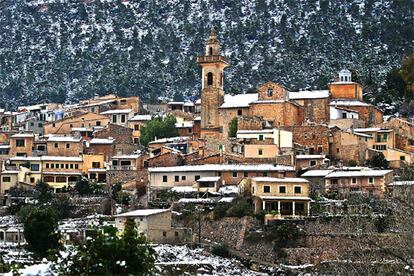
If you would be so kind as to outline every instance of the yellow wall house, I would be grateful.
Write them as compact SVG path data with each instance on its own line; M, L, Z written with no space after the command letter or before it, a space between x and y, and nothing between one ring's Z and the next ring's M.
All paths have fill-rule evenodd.
M161 243L177 243L191 240L191 229L183 228L173 228L172 226L171 209L140 209L137 210L121 214L115 216L115 225L119 231L124 231L126 221L129 219L133 219L137 226L138 233L145 236L150 242Z
M130 119L128 123L128 127L132 129L133 129L132 138L132 139L135 144L138 144L141 134L141 128L146 122L151 120L151 115L136 115Z
M300 178L284 178L262 177L253 177L251 185L251 193L254 200L255 208L255 212L265 211L270 214L265 216L266 224L269 220L280 219L288 217L299 218L303 216L309 216L310 211L309 183L306 179Z

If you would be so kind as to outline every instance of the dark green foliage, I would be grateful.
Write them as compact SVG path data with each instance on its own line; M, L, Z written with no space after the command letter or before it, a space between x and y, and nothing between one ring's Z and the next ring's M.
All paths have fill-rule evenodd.
M146 123L141 129L141 136L140 140L143 145L147 146L149 142L153 141L156 137L158 139L178 136L178 131L175 125L176 121L175 117L171 116L167 116L167 117L163 119L159 118L154 118Z
M87 178L83 177L81 177L76 183L75 185L75 189L78 194L82 196L92 194L93 190L92 186L90 182Z
M333 199L334 200L339 198L338 192L336 191L329 191L325 193L324 196L325 197L329 199Z
M159 96L185 95L192 98L200 89L200 71L194 61L194 56L203 53L203 44L210 28L217 25L224 50L230 55L232 67L228 68L225 75L226 92L241 92L267 81L277 81L295 90L299 88L324 88L342 67L351 67L360 72L358 76L366 88L370 82L377 86L384 80L386 70L390 67L399 66L402 58L412 52L413 30L412 1L364 1L365 8L360 8L360 0L321 0L320 5L315 1L302 0L294 1L252 1L248 9L243 8L245 1L187 1L130 1L127 7L120 1L55 1L41 12L42 5L27 5L28 1L2 0L1 5L2 11L0 18L2 29L0 40L0 51L5 58L0 61L0 105L13 108L31 103L72 101L114 91L120 95L138 95L147 101L156 101ZM98 28L85 28L92 20ZM108 23L113 31L103 28Z
M227 212L231 206L231 204L230 203L220 202L221 203L217 203L214 209L214 215L216 219L219 219L225 217L227 214Z
M378 232L378 233L382 233L386 232L386 231L389 227L390 223L390 219L389 217L385 215L380 215L382 216L376 216L378 217L374 218L374 224Z
M60 267L60 272L65 275L150 275L154 267L154 253L153 249L145 244L145 238L138 235L135 224L133 220L128 220L125 225L125 229L122 235L117 235L117 229L111 226L104 227L103 232L98 231L93 239L87 240L86 244L78 247L76 254L68 257L68 267Z
M46 256L49 250L55 250L60 247L59 240L61 235L57 233L58 227L58 218L56 213L51 207L45 208L39 208L31 206L26 206L22 207L19 213L19 220L23 223L24 231L24 236L28 244L29 249L40 256Z
M385 157L383 153L377 153L369 160L368 161L369 166L373 167L374 168L379 168L384 169L388 168L388 162Z
M282 247L295 246L298 242L298 241L302 234L298 227L294 224L290 222L286 222L284 223L279 225L272 229L270 235L271 239L275 242L275 247Z
M72 203L69 196L67 195L60 195L59 197L55 197L52 202L52 206L56 212L59 219L66 219L71 217L72 215L72 211L77 207L72 204Z
M253 212L251 204L249 202L248 203L246 199L242 198L232 202L232 206L227 212L227 216L234 217L241 217L248 216L252 215Z
M40 204L46 203L50 203L53 197L53 193L51 188L50 188L48 184L40 180L36 183L35 188L36 194L35 199L36 197Z
M229 137L235 137L237 136L238 124L237 126L238 122L238 118L236 117L234 118L233 118L229 124Z
M224 243L220 243L220 244L213 245L212 250L211 248L211 253L215 255L227 258L231 257L231 254L228 245Z

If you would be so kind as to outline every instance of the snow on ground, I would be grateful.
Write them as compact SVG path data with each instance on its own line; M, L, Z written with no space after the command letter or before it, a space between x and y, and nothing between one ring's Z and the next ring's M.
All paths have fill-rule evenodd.
M253 271L246 268L236 259L229 259L209 254L208 252L201 248L197 248L193 249L187 246L159 245L153 247L157 254L156 265L160 273L168 271L171 272L176 272L186 270L192 270L192 272L198 275L243 275L247 276L252 275L266 275L264 274Z

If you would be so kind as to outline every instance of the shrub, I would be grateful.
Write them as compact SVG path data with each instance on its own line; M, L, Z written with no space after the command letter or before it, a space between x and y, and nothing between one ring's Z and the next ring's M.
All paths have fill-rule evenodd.
M389 217L387 216L379 216L374 219L374 224L376 228L378 233L384 233L388 229L390 222Z
M226 216L227 212L231 206L229 203L219 203L215 206L214 211L214 215L216 219L218 219L222 218Z
M36 197L40 204L46 203L50 202L53 198L53 193L51 189L47 183L40 180L36 183L34 190L35 188Z
M379 154L375 154L369 161L368 159L368 163L371 167L384 169L388 168L388 162L385 157L383 153L377 153Z
M296 245L301 235L301 233L298 227L294 224L290 222L286 222L272 229L270 235L272 239L275 243L275 246L279 247L283 247L294 246Z
M234 117L229 124L229 137L235 137L237 136L238 124L237 126L238 122L238 118L236 117Z
M215 255L227 258L231 256L231 254L228 245L224 243L219 243L221 244L217 244L212 247L211 253Z
M233 217L241 217L248 216L252 214L252 210L251 206L247 201L246 199L238 199L233 205L227 212L228 216Z

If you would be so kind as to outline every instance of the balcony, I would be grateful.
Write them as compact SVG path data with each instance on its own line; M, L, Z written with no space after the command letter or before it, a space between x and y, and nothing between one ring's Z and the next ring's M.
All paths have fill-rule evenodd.
M222 62L228 64L229 62L227 57L219 55L213 55L209 56L198 56L196 60L198 64L199 63L207 63L212 62L210 63L217 62Z
M136 170L136 167L135 166L127 165L111 165L109 169L112 170L120 171L123 170Z

